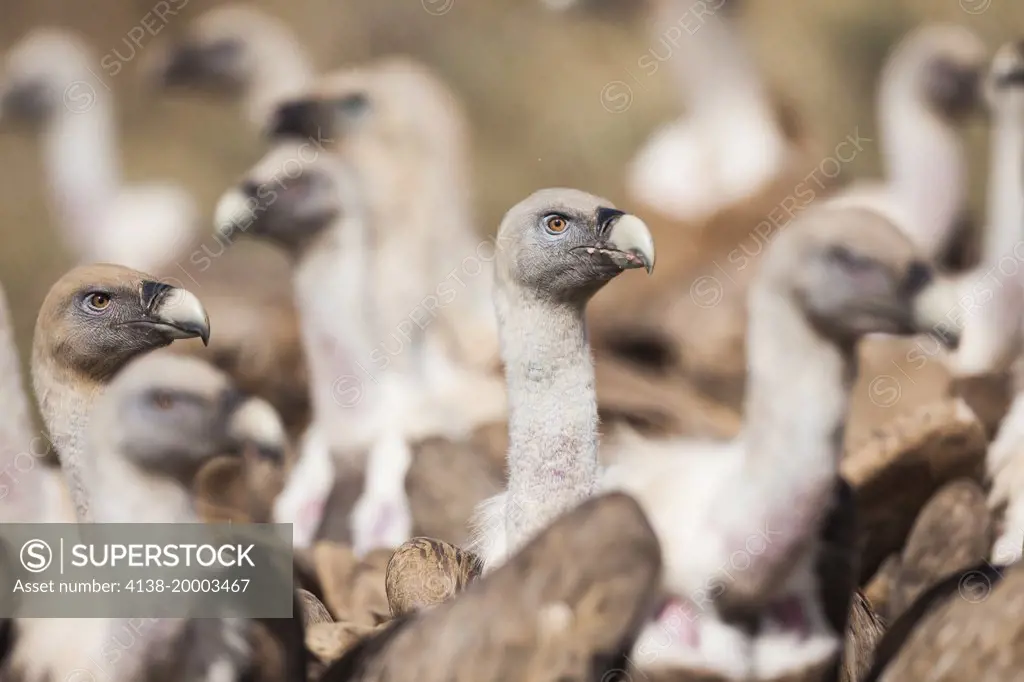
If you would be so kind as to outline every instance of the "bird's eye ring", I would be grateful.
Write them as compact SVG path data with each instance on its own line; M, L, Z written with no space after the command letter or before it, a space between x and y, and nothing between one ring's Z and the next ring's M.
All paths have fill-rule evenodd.
M111 302L111 298L110 295L103 292L92 292L86 296L85 302L89 308L94 311L100 312L108 308Z
M565 231L568 226L568 220L563 216L555 214L545 217L543 222L546 230L550 233L555 234L560 234Z

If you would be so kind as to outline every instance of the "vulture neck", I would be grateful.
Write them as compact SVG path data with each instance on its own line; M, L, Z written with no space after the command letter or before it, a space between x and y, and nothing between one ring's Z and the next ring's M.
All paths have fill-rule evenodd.
M988 228L985 233L983 243L983 262L995 266L1003 256L1012 255L1024 231L1024 122L1006 112L997 112L992 125L990 158L991 166L988 183L987 212Z
M103 385L97 380L58 367L52 358L41 356L40 350L34 349L32 361L32 372L33 384L42 417L52 445L56 450L79 522L90 522L92 518L89 497L85 483L82 466L89 416L95 400L102 393Z
M909 213L910 224L906 225L909 236L933 259L947 243L964 207L966 198L966 162L964 149L957 130L933 112L917 93L913 79L895 74L883 80L879 101L881 154L889 185L893 193Z
M733 123L739 117L750 123L765 127L768 132L777 131L774 109L754 62L731 20L720 13L695 11L699 4L687 0L674 0L660 4L651 24L655 46L649 54L658 62L667 61L682 94L690 116L717 128L724 117Z
M768 526L775 536L754 567L758 578L771 583L781 578L813 539L829 503L839 469L849 394L856 372L853 352L846 353L819 335L790 298L758 286L750 292L748 340L748 375L743 434L744 463L737 480L728 484L708 518L709 522L721 528L726 546L739 548L754 534Z
M89 106L82 100L82 111L68 111L63 105L53 122L46 130L43 141L45 171L47 175L52 204L73 253L82 263L102 260L103 234L110 210L116 199L121 182L113 107L109 93L99 86L90 90L83 84L82 93L91 92L95 98ZM84 82L93 83L91 78Z
M969 308L959 346L951 358L953 373L960 376L1003 372L1007 370L1020 355L1023 328L1020 322L1021 309L1024 304L1024 278L1014 270L1007 275L999 266L1004 258L1016 259L1021 238L1024 233L1024 131L1021 124L1009 113L997 109L992 124L987 206L987 220L982 243L982 259L978 268L964 279L967 300L974 300L979 304Z
M594 370L585 325L585 307L582 303L562 304L545 301L523 290L498 284L495 293L502 356L506 372L509 410L508 490L506 502L506 529L510 554L557 516L589 497L596 489L599 475L597 426L598 418Z
M378 384L379 362L375 362L368 286L370 248L363 219L353 215L341 219L305 248L296 270L295 291L302 329L302 334L311 376L316 378L312 389L313 419L323 432L331 451L345 450L358 440L363 429L367 429L367 414Z
M266 31L246 44L253 64L246 90L244 106L249 122L260 131L265 126L276 106L283 101L303 93L311 84L315 73L307 55L293 34L284 28Z
M163 477L146 475L126 461L122 455L111 451L99 452L94 446L88 455L85 476L86 487L91 493L91 516L94 523L200 523L191 493L179 484Z
M0 480L0 489L4 493L0 499L0 522L13 523L41 522L47 514L44 505L48 473L35 457L34 448L39 449L33 435L28 401L22 379L19 356L15 345L6 296L0 288L0 411L0 470L4 480Z

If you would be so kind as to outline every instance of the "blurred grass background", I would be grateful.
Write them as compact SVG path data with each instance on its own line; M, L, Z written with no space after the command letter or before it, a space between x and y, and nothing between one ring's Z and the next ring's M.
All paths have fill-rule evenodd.
M492 232L505 209L536 188L552 185L575 186L605 195L628 207L621 188L624 165L655 126L678 115L678 103L664 68L648 78L637 62L656 45L647 33L641 0L602 0L618 9L610 14L550 13L532 0L263 0L254 2L292 25L322 70L396 52L415 56L438 70L461 97L471 120L479 230ZM924 21L952 21L972 28L995 49L1001 42L1024 34L1024 3L999 0L923 0L747 0L739 18L770 84L793 103L823 149L831 149L857 127L863 137L875 139L874 92L877 75L888 49L905 31ZM147 36L132 62L106 82L117 95L125 181L166 180L180 182L193 191L207 216L227 185L261 155L262 146L232 107L181 96L158 96L144 87L139 68L147 48L180 30L194 16L218 4L207 0L191 0L155 38ZM35 314L49 286L71 263L56 243L53 221L46 206L37 140L20 132L5 129L0 136L0 274L14 313L19 347L27 358ZM50 24L78 29L95 48L97 59L115 47L127 54L126 35L152 7L156 0L0 0L4 18L0 28L0 48L6 49L33 25ZM983 122L971 129L973 206L979 209L985 181L986 146ZM608 113L599 98L606 83L617 80L630 82L635 97L623 113ZM843 169L843 180L878 173L877 147L871 145ZM427 12L449 2L454 3L442 16Z

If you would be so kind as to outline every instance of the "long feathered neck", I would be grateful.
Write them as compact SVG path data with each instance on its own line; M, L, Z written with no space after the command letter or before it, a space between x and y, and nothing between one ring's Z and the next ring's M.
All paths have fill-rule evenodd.
M997 112L994 118L990 142L990 172L988 182L987 217L988 228L985 232L983 243L983 259L986 264L996 264L1003 257L1011 253L1024 232L1024 122L1005 112Z
M966 160L964 148L958 132L951 123L939 118L918 93L913 74L896 72L883 77L879 100L881 152L888 183L896 196L909 212L909 236L933 258L948 241L965 204L966 196Z
M774 124L774 115L768 94L753 60L731 20L720 12L694 12L696 5L688 0L675 0L661 4L652 16L650 25L653 36L651 55L657 61L667 60L682 94L690 115L712 123L724 115L732 118L739 116Z
M757 286L750 294L748 339L748 372L743 439L745 460L739 479L727 487L708 521L721 526L725 542L738 547L758 532L770 527L772 540L756 564L765 580L776 578L785 568L784 562L798 555L799 548L812 539L832 493L840 461L849 394L856 371L853 353L846 353L820 336L790 298Z
M982 262L976 270L965 278L963 286L972 292L967 296L977 296L977 303L967 316L958 349L950 358L953 374L964 376L1005 371L1020 355L1024 327L1011 321L1018 319L1024 300L1024 279L1019 274L1000 272L1000 262L1006 258L1014 258L1024 230L1024 125L1009 112L996 110L990 135L990 169L988 183L987 218L982 243Z
M303 341L313 382L312 391L314 419L323 430L330 446L335 449L351 442L364 424L360 423L377 385L380 364L374 354L372 311L369 306L368 284L370 253L365 221L352 214L342 218L305 249L295 272L295 294L301 321Z
M56 450L75 508L77 518L81 522L91 521L90 502L82 465L86 450L85 440L92 406L104 387L95 380L72 373L70 369L59 369L52 358L44 357L38 349L34 349L32 360L32 374L33 384L42 417L52 445Z
M44 518L45 484L43 479L47 474L33 453L33 439L29 405L22 378L21 366L14 338L6 297L0 288L0 412L0 470L5 474L0 481L0 490L5 491L0 501L0 522L39 522Z
M101 231L117 195L121 182L112 98L104 88L80 82L75 87L81 86L81 94L70 98L67 105L76 107L72 112L63 105L45 132L43 141L45 170L47 174L52 203L58 220L75 255L83 262L96 260L102 247Z
M306 52L292 33L283 27L275 27L275 29L262 31L247 42L247 48L250 53L252 68L246 88L244 107L251 124L260 129L265 125L275 106L284 100L300 94L306 90L315 76L315 71Z
M598 419L594 369L586 332L583 305L557 304L544 301L516 287L497 284L495 294L502 357L506 372L509 410L508 493L506 504L506 526L510 553L560 514L591 495L596 488L599 474L598 449Z
M100 452L97 444L91 444L87 456L83 461L83 479L91 495L91 516L94 523L200 523L191 493L179 484L161 477L148 476L126 461L121 454L110 451Z

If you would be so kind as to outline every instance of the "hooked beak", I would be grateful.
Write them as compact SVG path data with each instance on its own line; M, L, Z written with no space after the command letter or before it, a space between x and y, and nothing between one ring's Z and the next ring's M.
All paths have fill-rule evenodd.
M238 226L251 224L255 219L258 205L253 198L246 195L240 185L230 189L222 195L216 206L214 216L214 224L215 232L223 236L230 236Z
M228 429L229 437L245 445L254 447L261 457L275 464L283 464L286 445L286 436L282 422L276 410L268 403L262 399L253 397L246 400L236 409L230 418Z
M322 131L329 128L324 106L318 101L310 99L297 99L284 102L277 107L270 122L265 131L266 137L273 139L289 137L304 138L318 137Z
M159 282L147 280L142 283L141 294L142 302L149 314L146 323L158 328L172 339L200 338L204 345L208 345L210 337L210 325L208 315L198 298L188 290L172 286Z
M933 336L951 350L956 350L959 345L961 335L963 331L962 318L954 314L958 306L961 292L956 280L946 277L935 279L915 296L913 303L913 331Z
M648 274L652 274L655 263L655 250L653 238L646 224L639 218L633 215L607 209L601 209L612 214L609 218L601 221L601 232L606 235L604 242L601 246L618 266L625 269L644 267Z

